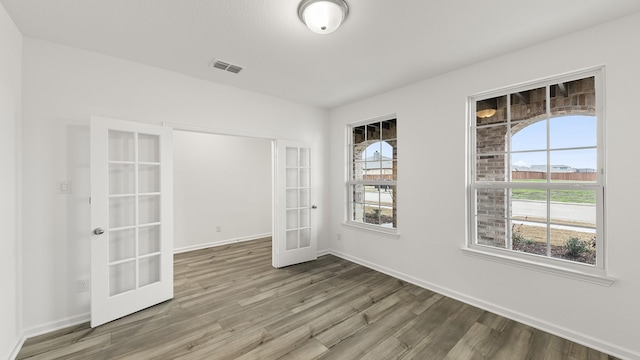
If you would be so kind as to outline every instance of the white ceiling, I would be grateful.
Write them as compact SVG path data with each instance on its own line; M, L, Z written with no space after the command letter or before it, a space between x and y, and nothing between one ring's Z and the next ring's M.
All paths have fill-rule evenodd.
M594 25L640 11L639 0L348 0L350 14L341 28L329 35L318 35L307 29L297 17L298 0L0 0L24 36L56 42L170 70L208 80L321 107L331 108L446 72ZM242 66L244 70L238 75L212 68L210 64L214 58Z

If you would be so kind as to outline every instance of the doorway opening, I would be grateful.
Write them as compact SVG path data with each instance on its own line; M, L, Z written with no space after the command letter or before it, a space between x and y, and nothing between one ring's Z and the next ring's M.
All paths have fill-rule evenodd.
M174 128L174 252L182 252L237 242L269 237L273 235L273 140L268 139L228 135Z

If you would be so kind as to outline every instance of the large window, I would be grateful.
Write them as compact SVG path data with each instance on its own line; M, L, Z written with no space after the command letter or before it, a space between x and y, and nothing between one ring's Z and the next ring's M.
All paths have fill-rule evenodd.
M383 231L394 232L397 227L397 120L393 118L349 126L350 139L349 148L350 156L348 190L348 222L353 224L360 225Z
M601 69L591 71L470 98L470 184L469 188L470 234L469 246L476 249L528 260L588 271L592 269L603 269L603 244L604 152L602 131L601 88Z

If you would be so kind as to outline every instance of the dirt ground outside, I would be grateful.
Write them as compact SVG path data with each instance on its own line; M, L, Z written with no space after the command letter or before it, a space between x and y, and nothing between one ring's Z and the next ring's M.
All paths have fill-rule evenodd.
M595 265L595 243L596 239L594 233L563 229L553 229L552 227L550 237L551 257L565 259ZM513 250L540 255L547 255L547 230L545 226L527 225L514 221L512 230L514 239L513 246ZM572 256L567 250L565 244L572 238L576 238L585 242L589 245L587 251L576 256Z

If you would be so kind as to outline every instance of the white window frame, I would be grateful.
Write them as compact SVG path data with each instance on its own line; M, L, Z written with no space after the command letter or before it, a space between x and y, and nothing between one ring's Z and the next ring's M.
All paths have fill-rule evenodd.
M606 286L610 285L616 280L606 275L606 239L604 219L605 213L605 188L604 99L604 67L598 67L561 75L474 95L468 97L467 132L468 145L467 218L467 240L463 251L469 255L500 262L578 279ZM504 189L523 188L522 184L512 182L509 175L506 181L476 181L476 105L478 101L503 96L507 96L507 128L510 128L510 94L545 87L547 99L549 99L550 85L582 79L593 76L595 80L596 103L597 159L597 179L595 184L571 184L557 183L529 184L524 188L537 188L547 190L596 190L596 266L545 256L535 255L510 249L511 226L507 226L507 248L499 248L476 243L477 232L475 216L476 206L475 194L477 189ZM505 169L511 169L510 148L505 151ZM546 117L552 119L550 101L546 101ZM550 149L547 143L547 155Z
M347 202L344 225L346 225L360 229L372 231L395 238L399 237L397 204L399 203L396 198L396 228L389 228L378 225L355 221L352 220L353 208L354 201L351 189L352 185L385 185L394 186L397 192L398 183L396 173L396 180L354 180L353 170L354 166L353 141L353 128L361 126L389 120L394 120L398 121L397 114L393 114L351 123L347 124L346 131L347 157L346 186L345 184ZM396 132L396 141L398 141L398 135Z

